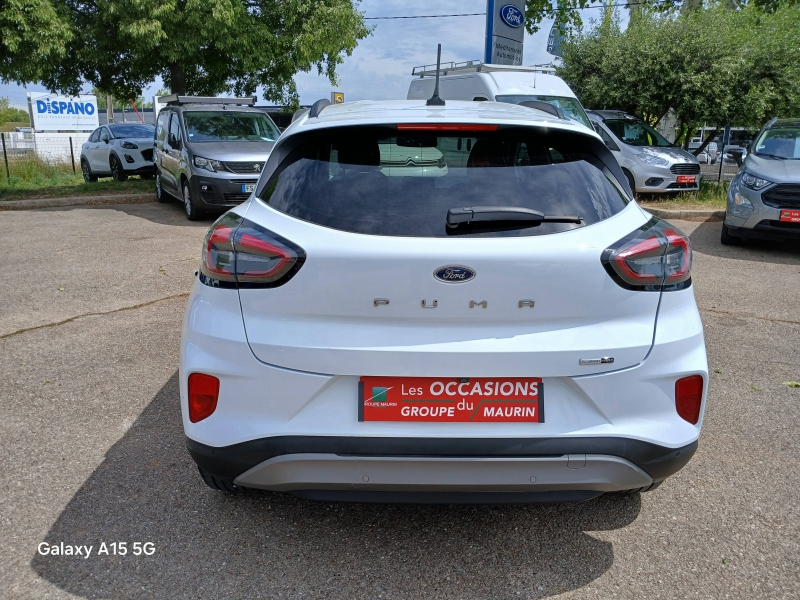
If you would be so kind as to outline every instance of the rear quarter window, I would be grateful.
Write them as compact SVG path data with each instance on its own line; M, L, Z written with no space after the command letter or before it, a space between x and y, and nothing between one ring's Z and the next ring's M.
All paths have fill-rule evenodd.
M395 128L343 127L294 136L296 145L255 195L278 211L315 224L349 232L387 236L446 237L455 233L445 225L449 209L475 206L524 207L552 216L574 215L582 218L582 224L544 223L535 227L486 225L473 229L467 234L482 237L532 236L556 233L596 223L617 214L629 202L623 187L603 160L614 160L597 139L582 134L546 133L529 127L492 131L399 131Z

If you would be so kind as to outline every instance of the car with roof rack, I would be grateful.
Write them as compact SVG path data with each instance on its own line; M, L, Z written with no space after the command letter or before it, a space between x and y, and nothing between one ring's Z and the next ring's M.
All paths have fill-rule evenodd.
M701 168L697 157L670 142L643 120L619 110L591 110L587 112L592 125L619 163L631 189L635 192L653 194L674 193L684 191L695 191L700 190Z
M443 101L435 92L432 99L332 104L323 99L295 119L275 145L253 196L221 217L208 229L184 322L180 361L181 412L188 450L210 488L230 492L251 488L283 492L322 501L519 503L587 500L604 493L650 491L685 465L696 450L705 406L708 376L703 330L693 293L690 240L677 228L648 214L634 202L617 161L592 129L544 111L494 102ZM444 161L438 172L421 163L385 166L385 162L435 148Z
M253 191L263 168L281 132L263 109L254 108L255 98L225 98L172 95L158 98L159 104L165 104L158 116L155 132L156 191L159 201L165 202L174 197L183 202L189 220L198 220L208 213L221 213L247 200Z
M779 119L774 117L763 127L747 150L738 172L732 180L728 190L726 211L720 241L726 245L740 244L745 239L750 238L780 241L800 239L800 119L792 118Z

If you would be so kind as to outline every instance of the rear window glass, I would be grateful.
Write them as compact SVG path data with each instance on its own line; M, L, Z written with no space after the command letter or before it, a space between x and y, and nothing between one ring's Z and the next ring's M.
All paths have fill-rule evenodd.
M619 183L597 157L586 150L586 135L562 136L546 135L532 128L491 131L400 131L388 128L349 128L332 128L319 133L306 134L256 195L275 209L302 220L343 231L377 235L427 237L443 237L456 234L447 225L448 210L469 207L522 207L551 216L579 216L583 223L543 223L534 227L505 222L473 224L467 234L484 237L529 236L556 233L599 222L619 212L628 201Z

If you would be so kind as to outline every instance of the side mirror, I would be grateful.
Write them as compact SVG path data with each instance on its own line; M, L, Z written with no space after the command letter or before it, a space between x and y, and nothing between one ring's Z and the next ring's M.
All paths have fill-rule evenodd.
M168 138L169 144L172 148L178 149L179 147L179 143L175 135L176 134L170 133Z
M107 144L109 143L109 139L107 138L102 138L102 141Z

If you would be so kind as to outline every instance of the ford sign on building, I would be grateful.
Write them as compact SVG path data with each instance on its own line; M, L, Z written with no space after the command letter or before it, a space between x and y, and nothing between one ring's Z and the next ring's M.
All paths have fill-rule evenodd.
M92 131L99 126L98 110L96 96L92 95L82 95L75 97L66 97L53 94L37 92L28 92L28 99L29 111L33 128L37 131Z
M521 65L523 57L523 47L525 28L525 0L487 0L486 44L484 62L490 64Z

